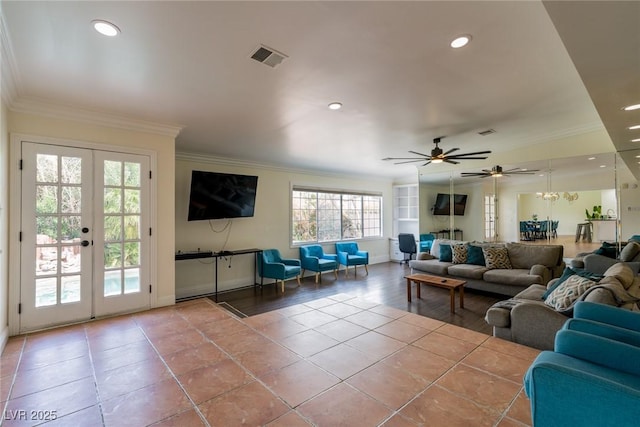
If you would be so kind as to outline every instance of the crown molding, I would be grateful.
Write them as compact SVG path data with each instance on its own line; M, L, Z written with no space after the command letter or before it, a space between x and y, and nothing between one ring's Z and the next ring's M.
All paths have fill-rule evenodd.
M0 86L1 96L7 105L11 105L17 98L21 85L19 72L18 72L10 38L4 17L0 7Z
M97 125L115 128L163 135L175 138L179 134L183 127L179 125L171 124L166 124L131 118L121 115L60 104L45 100L32 98L19 98L9 105L9 109L14 112L39 115L52 118L77 121Z
M367 179L365 180L385 183L391 183L394 179L387 177L378 177L362 174L349 174L325 171L314 169L300 169L256 162L238 159L219 157L204 153L182 152L175 152L175 160L187 161L198 163L222 165L226 166L266 170L285 173L305 175L320 176L331 178L352 179Z

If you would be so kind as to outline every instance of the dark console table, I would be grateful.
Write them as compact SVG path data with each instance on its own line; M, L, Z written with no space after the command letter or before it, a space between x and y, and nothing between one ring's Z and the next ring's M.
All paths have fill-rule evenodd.
M218 287L218 258L226 258L238 255L254 254L254 286L260 285L255 280L255 278L257 271L258 256L262 253L262 249L252 248L248 249L242 249L238 250L214 252L205 250L206 251L189 251L185 252L179 251L175 254L175 261L184 260L210 258L215 258L214 288L215 286L214 294L217 303ZM202 297L206 295L198 295ZM190 299L194 297L187 297Z
M436 236L436 238L448 239L450 236L451 230L448 230L444 229L446 230L435 231L429 232L432 234ZM454 240L463 240L463 231L459 229L454 229L453 232L454 236Z

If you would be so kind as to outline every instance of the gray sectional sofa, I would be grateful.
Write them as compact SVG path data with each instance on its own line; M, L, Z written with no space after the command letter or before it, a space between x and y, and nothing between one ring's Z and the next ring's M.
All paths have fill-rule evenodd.
M409 262L413 273L421 273L466 280L465 288L476 289L513 297L533 284L546 284L552 279L561 275L565 266L563 259L563 245L536 245L516 243L482 243L439 239L435 239L430 252L418 254L417 259ZM488 268L486 264L475 259L473 263L467 262L455 262L442 256L446 251L442 251L442 245L465 245L476 252L492 248L506 248L511 268Z
M553 287L559 279L554 279L546 285L533 284L509 300L498 302L488 309L485 319L493 328L493 336L543 350L553 350L556 332L560 330L568 318L572 316L573 306L560 310L546 304L543 298L548 289ZM640 298L640 277L638 273L640 262L623 262L595 254L589 254L581 261L585 271L604 277L596 285L578 296L576 301L586 301L617 306L638 311L637 302Z

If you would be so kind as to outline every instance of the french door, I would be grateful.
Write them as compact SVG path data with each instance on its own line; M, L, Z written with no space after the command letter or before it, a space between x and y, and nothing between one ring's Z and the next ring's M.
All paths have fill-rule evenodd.
M148 257L150 240L148 216L149 198L149 160L147 156L28 142L22 142L20 308L20 332L85 320L95 317L146 308L150 303Z

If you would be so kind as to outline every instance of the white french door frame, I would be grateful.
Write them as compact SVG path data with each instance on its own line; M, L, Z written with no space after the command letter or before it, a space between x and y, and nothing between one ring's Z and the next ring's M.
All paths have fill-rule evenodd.
M81 141L20 134L10 134L9 196L9 268L8 325L10 335L20 334L20 318L19 309L21 289L21 246L20 237L22 205L21 201L22 193L22 177L20 166L22 142L27 142L77 148L148 156L150 170L154 172L157 168L157 155L155 151L138 148ZM157 180L154 176L150 183L149 199L149 226L153 231L149 247L149 281L152 286L150 296L150 307L157 307L157 246L156 242L157 220Z

